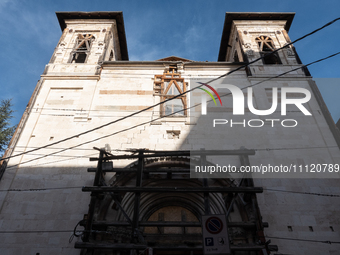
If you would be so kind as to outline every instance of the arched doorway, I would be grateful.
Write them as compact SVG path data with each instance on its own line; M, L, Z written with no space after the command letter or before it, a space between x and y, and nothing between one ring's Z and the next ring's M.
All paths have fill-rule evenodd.
M256 251L264 248L255 245L259 240L258 233L259 219L256 206L256 198L253 194L228 191L236 189L240 185L246 187L251 179L233 180L228 178L203 180L190 178L190 163L195 162L188 157L157 157L149 159L140 157L140 159L123 169L115 169L116 175L108 182L114 192L104 192L97 196L94 206L94 212L92 220L92 233L86 242L91 249L89 254L131 254L148 254L148 249L153 248L153 254L163 255L174 254L202 254L202 237L201 216L206 215L212 215L219 214L226 215L228 224L228 238L237 250L232 252L236 255L241 255L251 254L250 244ZM203 193L204 187L218 188L213 192ZM142 164L139 177L135 169ZM207 199L209 210L207 214Z

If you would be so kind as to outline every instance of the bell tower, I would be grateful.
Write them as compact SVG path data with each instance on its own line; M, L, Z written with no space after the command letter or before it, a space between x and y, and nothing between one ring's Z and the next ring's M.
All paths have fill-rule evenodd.
M123 16L122 12L57 12L56 14L61 28L63 32L50 61L45 70L44 74L59 73L93 73L97 73L97 68L99 64L105 61L111 61L128 60L128 56L126 40L124 28Z
M237 62L250 62L258 58L262 57L262 59L249 66L246 71L248 76L266 76L291 70L292 65L298 67L302 64L297 54L293 45L291 45L283 50L273 53L276 49L280 48L291 42L288 33L290 27L295 14L293 13L226 13L225 21L218 61ZM298 75L303 75L310 76L309 71L305 69L295 73Z

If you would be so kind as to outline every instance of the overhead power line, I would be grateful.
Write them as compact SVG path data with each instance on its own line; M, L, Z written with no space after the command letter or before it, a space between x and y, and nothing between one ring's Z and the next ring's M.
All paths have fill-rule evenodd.
M44 162L39 164L35 164L34 167L38 166L51 164L56 163L67 161L73 160L81 158L85 158L83 157L88 158L89 156L93 156L98 154L90 154L92 155L84 156L79 156L81 157L77 156L73 157L71 156L68 158L59 160ZM11 168L10 166L9 168Z
M16 146L16 148L25 148L23 149L32 148L39 148L41 147L27 146ZM91 151L94 149L84 148L78 148L75 150L91 150ZM50 147L45 149L52 149L50 150L57 149L55 150L60 149L65 149L63 148L54 147L52 148Z
M0 231L0 234L21 234L40 233L72 233L75 231L73 230L16 230L12 231ZM292 238L284 237L280 237L270 236L266 235L265 237L268 238L275 239L292 241L311 242L315 243L334 244L340 244L340 242L338 241L320 240L306 239ZM83 230L78 232L83 233L88 232L99 233L107 233L109 234L113 232L109 231L87 231Z
M320 243L331 244L340 244L340 241L329 241L319 240L303 239L291 238L281 237L277 237L267 236L266 234L266 238L277 239L286 240L295 241L312 242Z
M25 161L9 167L7 168L11 168L40 159L53 155L63 152L67 150L73 149L83 145L91 143L108 137L113 136L126 131L145 125L176 114L185 110L201 105L201 103L186 108L161 117L132 126L113 133L96 138L67 148L51 153L45 155L40 157ZM297 70L310 65L323 61L340 54L340 52L331 55L327 57L317 60L305 65L300 66L300 67L275 76L251 85L241 88L241 90L251 87L253 87L262 83L281 76ZM286 150L296 149L294 148L277 148L273 149L267 148L263 148L265 149L255 149L258 150L281 150L288 149ZM228 94L223 94L219 97L224 97L229 95L232 93L226 93ZM310 149L313 147L309 147L305 149ZM328 147L323 147L326 148L330 148L330 146L326 146ZM27 152L23 154L26 154L30 152L30 151ZM317 147L315 148L319 148L321 147ZM212 101L212 98L211 100L208 101Z
M274 148L266 148L254 149L252 150L259 151L264 151L281 150L294 150L311 149L319 149L334 148L338 148L338 146L317 146L315 147L290 147Z
M93 148L76 148L75 150L92 151L93 151ZM54 148L49 147L45 149L47 149L54 150L52 149L56 150L65 149L65 147L52 147ZM41 147L27 146L16 146L16 148L39 148ZM130 150L113 149L110 151L123 152L129 152ZM67 146L66 148L68 148ZM33 155L32 153L31 155Z
M76 189L80 189L84 186L72 186L68 187L58 187L42 188L23 189L16 189L0 190L0 192L33 192L44 191L55 190L59 190Z
M0 190L0 192L37 192L54 190L58 190L77 189L81 189L84 187L82 186L72 186L68 187L59 187L41 188L21 189L14 189ZM317 196L333 197L336 198L340 197L340 194L331 194L323 193L307 192L301 191L283 190L267 188L263 188L263 190L274 192L282 192L296 194L308 195Z
M340 195L336 194L331 194L317 193L311 192L295 191L291 191L275 189L268 188L264 188L264 190L276 192L294 193L296 194L313 195L318 196L335 197L340 197Z
M0 160L6 160L11 158L16 157L35 151L45 148L70 140L97 130L111 125L118 122L126 119L130 117L151 109L157 106L165 103L171 100L175 99L205 85L203 84L199 86L182 93L178 95L151 106L144 109L128 115L121 118L117 120L109 122L105 124L89 130L83 132L49 144L40 147L26 152L18 153L18 154L3 158ZM270 53L273 54L309 36L331 25L340 19L340 18L335 19L321 27L295 40L278 49L277 49ZM254 60L224 74L205 83L208 84L222 78L227 76L252 64L264 58L264 56L262 56Z
M264 151L283 150L300 150L304 149L308 150L315 149L321 149L338 148L338 146L319 146L317 147L299 147L293 148L295 147L288 148L290 147L280 148L270 148L256 149L252 149L250 150L260 151ZM84 156L78 156L72 157L74 156L69 156L69 158L61 160L51 161L46 162L38 164L32 165L31 166L31 167L35 167L37 166L50 164L55 163L77 159L86 157L94 155L98 155L96 154L90 154L92 155ZM20 163L16 165L9 166L8 168L12 168L19 165L23 164L40 159L46 157L51 156L53 155L47 154L49 155L43 154L40 155L44 155L44 156ZM131 148L130 150L121 150L123 151L127 151L131 152ZM66 149L63 150L67 150L67 147ZM58 153L60 152L55 152Z
M260 84L273 79L278 78L294 71L296 71L302 68L307 67L316 63L321 62L328 59L336 56L340 54L340 52L338 52L323 58L317 60L309 63L305 65L303 65L299 67L285 72L275 76L269 78L256 83L242 88L240 89L243 90L250 87L253 87ZM227 94L223 94L219 97L223 97L226 96L231 95L231 93L225 93ZM211 100L208 101L212 101L212 98Z
M0 234L19 234L36 233L69 233L74 231L72 230L17 230L13 231L0 231Z
M86 155L53 155L53 156L65 158L88 158L88 157L93 155L94 154L90 154ZM36 156L43 156L47 154L32 153L27 154L25 155Z

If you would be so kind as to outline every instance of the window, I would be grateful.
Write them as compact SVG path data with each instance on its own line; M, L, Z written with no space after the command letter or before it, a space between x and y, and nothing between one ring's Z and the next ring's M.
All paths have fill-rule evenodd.
M85 63L90 52L90 50L92 43L94 40L95 39L93 35L89 34L79 34L76 40L75 48L74 49L71 54L72 57L71 62L72 63Z
M109 58L109 61L114 61L114 55L113 50L111 50Z
M255 39L259 47L261 57L263 57L263 63L266 64L281 64L281 62L279 56L277 52L272 54L272 53L275 49L273 41L270 37L266 36L260 36Z
M184 80L178 72L177 74L177 68L170 66L169 70L162 75L156 75L154 85L155 83L155 95L159 95L161 98L161 102L166 101L164 100L170 99L186 91L187 84ZM187 104L186 95L182 95L161 105L160 108L161 116L165 116L170 114L174 114L168 117L187 116Z

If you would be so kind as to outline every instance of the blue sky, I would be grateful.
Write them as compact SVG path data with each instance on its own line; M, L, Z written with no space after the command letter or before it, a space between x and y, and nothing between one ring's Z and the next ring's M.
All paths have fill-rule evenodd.
M178 56L198 61L217 61L222 31L226 12L297 12L289 34L293 40L315 29L340 16L340 0L288 0L282 1L264 0L222 1L218 0L148 1L86 1L63 1L45 1L0 0L0 86L1 90L0 99L12 98L15 112L14 124L18 123L38 80L50 58L58 42L61 32L55 13L57 11L123 11L130 60L154 60L172 55ZM316 34L300 42L295 44L297 50L303 63L308 63L339 51L338 44L340 40L340 20L338 22ZM337 121L340 117L340 79L317 79L319 87L333 117ZM309 68L313 78L340 78L339 66L340 62L340 55L334 58L315 65Z

